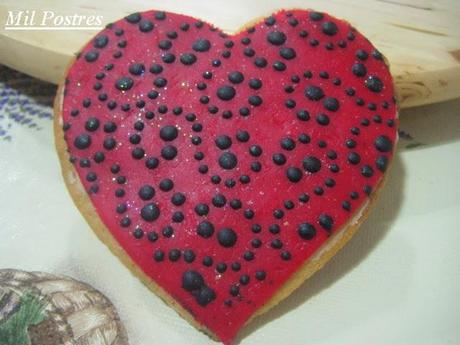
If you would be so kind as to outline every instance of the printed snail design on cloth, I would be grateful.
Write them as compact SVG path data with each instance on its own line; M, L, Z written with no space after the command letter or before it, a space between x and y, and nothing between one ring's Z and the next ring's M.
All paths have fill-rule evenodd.
M2 345L128 345L126 332L112 303L98 291L86 284L66 277L53 275L42 272L30 272L8 269L0 269L0 339Z

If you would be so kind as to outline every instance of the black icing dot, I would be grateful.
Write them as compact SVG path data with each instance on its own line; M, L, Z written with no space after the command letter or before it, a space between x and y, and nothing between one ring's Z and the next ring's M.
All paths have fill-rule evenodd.
M315 101L317 101L324 97L324 93L322 89L320 87L314 86L310 86L305 89L305 96L309 99Z
M221 262L216 265L216 271L219 273L224 273L227 269L227 264L223 263L225 262Z
M166 125L160 129L160 138L165 141L171 141L177 138L178 134L178 131L176 127L171 125Z
M292 27L296 27L299 23L299 21L298 20L294 18L290 18L288 22L289 22L289 23Z
M212 203L214 206L219 208L224 207L227 201L227 200L223 194L217 194L213 197L212 202Z
M304 158L303 162L303 166L305 170L311 173L315 173L319 171L321 168L321 161L317 158L313 156L308 156Z
M166 79L162 77L159 77L155 79L153 83L156 87L161 88L166 86L167 84L167 79Z
M327 21L322 24L322 32L327 35L331 36L335 35L338 31L338 27L337 26L334 22Z
M339 102L336 98L330 97L328 97L324 99L323 104L326 109L332 111L337 111L339 108Z
M204 307L205 306L211 302L216 298L216 294L215 291L210 288L206 286L202 288L201 288L196 296L196 300L199 305Z
M276 19L272 16L269 17L265 19L265 24L268 26L272 26L276 23Z
M195 211L199 216L203 216L208 214L209 212L209 206L205 204L201 203L200 203L195 206Z
M176 223L180 223L184 220L184 216L185 217L183 213L179 211L177 211L173 213L172 217L172 221Z
M261 88L262 87L262 83L260 79L255 78L251 78L253 79L250 79L249 84L250 88L253 89L257 90Z
M145 164L148 169L154 169L159 166L159 162L158 158L154 157L150 157L146 160Z
M363 165L361 169L361 174L365 177L372 177L374 172L372 167L368 165Z
M372 191L372 186L368 185L365 185L363 188L363 190L366 195L370 195Z
M155 192L154 188L150 185L145 185L140 188L138 193L139 197L143 200L148 200L152 199L155 194Z
M267 41L272 44L277 46L281 45L285 43L287 37L286 36L283 32L277 31L271 31L273 32L269 32L267 36Z
M93 158L96 163L100 163L104 161L105 160L105 156L103 152L102 152L99 151L94 154Z
M133 79L129 77L122 77L117 80L115 85L117 89L121 91L125 91L131 89L134 83Z
M155 231L151 231L147 233L147 238L150 242L154 242L158 240L158 235Z
M224 228L218 231L217 238L220 245L227 248L234 246L237 240L237 235L233 229L229 228Z
M131 219L127 216L123 218L122 218L120 222L120 225L125 228L130 226L131 224Z
M289 261L292 257L291 253L288 251L282 251L280 255L281 259L285 261Z
M94 117L90 117L85 123L85 128L86 130L91 132L95 131L99 128L100 122L98 119Z
M301 133L298 138L299 142L303 143L304 144L308 144L311 140L310 136L304 133Z
M147 20L141 20L139 23L139 29L140 31L146 33L144 32L149 32L153 30L154 26L154 25L151 21Z
M280 56L287 60L290 60L296 57L296 53L294 49L292 48L285 47L281 48L279 52Z
M193 50L197 51L198 52L205 52L209 50L211 46L211 44L209 40L205 39L199 39L195 41L192 46Z
M235 168L237 164L237 159L236 155L230 152L225 152L219 157L218 162L220 166L224 169L229 170Z
M85 60L88 62L93 62L97 60L99 56L99 54L98 52L93 50L94 51L90 51L85 54Z
M177 154L177 149L176 147L171 145L166 145L168 146L163 147L161 151L161 155L164 159L169 160L171 160L175 158Z
M267 277L267 273L264 271L256 271L256 272L255 276L257 280L263 280Z
M144 73L145 67L143 64L139 63L134 63L129 66L129 72L134 75L140 75Z
M195 271L191 270L184 272L182 276L182 288L189 292L201 289L205 284L204 280L201 274Z
M156 250L153 255L153 257L156 262L160 262L164 260L164 252L161 250Z
M365 50L359 49L358 49L355 54L355 56L359 59L363 61L367 60L367 59L369 55Z
M262 68L266 67L268 63L268 62L265 58L261 57L256 57L256 60L255 58L254 63L257 67Z
M133 13L125 17L126 21L133 24L137 23L141 20L141 16L140 13L136 12L137 13Z
M251 246L254 248L260 248L261 244L262 246L262 241L260 239L256 238L251 241Z
M228 79L229 81L234 84L238 84L244 81L244 76L241 72L235 71L230 73L229 72Z
M280 232L281 230L279 225L277 224L271 224L269 227L269 229L270 233L275 234L281 233Z
M166 13L163 11L159 11L155 12L155 19L158 20L162 20L166 19Z
M290 151L294 149L296 145L294 140L290 138L283 138L280 143L280 146L284 149L288 151Z
M374 50L372 53L372 57L377 60L381 60L379 61L383 60L383 56L378 50Z
M243 255L244 260L247 261L252 261L255 257L254 253L250 251L246 251Z
M365 83L366 87L371 91L376 93L381 92L384 86L383 83L380 78L379 78L375 76L370 76L366 79Z
M257 224L253 224L251 227L251 231L254 233L259 233L263 230L262 229L261 225Z
M308 121L310 119L310 115L308 111L304 110L299 110L296 114L298 119L302 121Z
M212 236L214 232L214 226L211 222L207 221L203 221L199 223L197 227L197 234L204 238L208 238Z
M140 228L136 228L133 232L133 236L137 239L139 239L143 237L144 233L144 231Z
M260 172L262 168L262 166L260 162L259 162L256 161L251 163L251 170L255 172Z
M249 284L250 280L250 279L249 275L245 274L240 277L239 281L242 285L246 285Z
M382 152L388 152L392 150L393 146L392 142L387 136L383 135L377 137L374 143L375 148L379 151Z
M290 181L295 183L300 181L303 175L302 170L296 167L289 167L286 171L286 175L289 180Z
M249 154L250 152L251 156L258 157L262 154L262 148L258 145L252 145L249 149Z
M93 44L93 46L97 48L103 48L107 45L109 40L107 36L105 35L99 35L94 39Z
M284 165L286 162L286 158L284 154L280 153L274 153L272 157L273 162L277 165Z
M244 130L239 130L236 135L237 140L241 142L247 142L250 138L250 136L248 132Z
M360 77L362 77L366 75L367 74L367 70L363 63L355 63L352 67L352 73L357 76Z
M207 267L209 267L213 265L213 259L209 256L205 256L202 261L202 264Z
M162 57L162 61L169 64L174 62L176 58L174 54L170 53L165 53Z
M160 215L160 211L158 207L154 204L152 203L150 203L141 208L141 216L144 220L148 222L152 222L157 219Z
M168 178L167 178L160 181L159 186L160 190L164 191L165 192L172 190L174 186L174 184L172 180Z
M170 226L166 226L162 229L162 233L164 237L168 238L172 237L172 236L174 233L174 229Z
M184 65L191 65L195 63L197 59L195 55L191 53L185 53L181 55L180 60Z
M326 214L321 214L319 217L318 221L321 227L327 231L331 231L333 226L333 221L332 217Z
M249 103L254 106L260 106L262 103L263 102L261 97L257 95L253 95L249 97L248 100Z
M224 150L230 148L232 144L232 141L230 137L226 135L220 135L215 139L215 143L218 148L222 150Z
M82 150L88 148L91 144L92 140L90 136L87 134L82 134L78 136L77 136L74 141L74 146L79 149Z
M360 163L361 158L359 154L355 152L352 152L348 154L348 160L351 164L356 165Z
M284 212L280 209L276 209L273 211L273 215L276 219L280 219L283 218L284 214Z
M217 95L219 99L226 101L233 99L236 93L236 90L231 86L226 85L221 87L217 90Z
M309 16L311 20L315 21L319 21L323 19L324 15L322 13L318 12L310 12Z
M375 164L378 170L385 172L388 164L388 158L385 156L380 156L376 159Z
M316 230L314 226L312 224L308 223L303 223L299 225L298 229L298 233L300 237L306 240L310 240L314 238L316 235Z
M275 61L273 64L273 68L277 71L284 71L286 68L286 66L283 62L279 61Z
M177 193L176 193L171 197L171 201L173 205L178 206L180 206L184 204L186 200L185 194L179 192Z
M149 70L151 73L155 74L159 74L163 71L163 67L161 65L154 63L156 64L152 64Z
M251 57L255 55L255 50L249 47L246 47L244 50L244 54L249 57Z
M327 126L330 122L329 116L325 114L321 113L316 116L316 119L317 123L323 126Z
M230 179L225 180L225 186L229 188L232 188L236 185L236 181L234 179L228 178Z
M172 46L172 42L168 40L161 40L158 45L159 48L163 50L169 50Z

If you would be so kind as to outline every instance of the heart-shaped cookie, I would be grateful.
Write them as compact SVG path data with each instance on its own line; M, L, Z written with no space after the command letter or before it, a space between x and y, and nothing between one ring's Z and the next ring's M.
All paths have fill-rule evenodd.
M66 182L77 205L94 230L116 255L152 289L196 326L229 345L242 326L283 299L334 255L352 235L364 217L375 194L381 184L396 141L397 114L391 75L382 56L371 43L347 23L318 12L294 10L279 12L234 35L227 35L211 25L187 16L162 12L135 13L107 27L85 46L70 68L56 101L56 141Z

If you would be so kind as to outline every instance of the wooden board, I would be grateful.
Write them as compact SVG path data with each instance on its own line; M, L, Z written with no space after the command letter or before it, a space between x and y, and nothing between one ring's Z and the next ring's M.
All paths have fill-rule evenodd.
M389 59L396 84L398 96L402 107L407 107L438 102L460 96L460 31L457 26L460 16L460 1L456 0L283 0L276 1L258 0L164 0L160 1L134 0L77 0L57 1L43 0L39 2L32 0L2 0L0 7L0 22L6 23L8 10L52 10L58 15L103 15L103 25L133 12L155 8L194 16L215 24L230 34L255 18L265 16L281 8L313 8L320 11L326 11L340 18L346 19L366 35ZM5 30L3 24L0 29L0 63L53 83L58 82L62 76L70 58L87 41L95 34L95 30L41 31L35 30L19 31Z

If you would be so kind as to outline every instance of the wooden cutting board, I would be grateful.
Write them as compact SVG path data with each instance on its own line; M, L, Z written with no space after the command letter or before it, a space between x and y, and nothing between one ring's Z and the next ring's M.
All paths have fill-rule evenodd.
M460 97L460 31L458 27L460 16L460 0L454 0L258 0L164 0L160 1L134 0L73 0L59 1L43 0L39 2L32 0L2 0L0 7L0 63L53 83L59 82L71 57L97 32L93 30L52 30L48 31L36 30L13 31L4 29L9 11L20 10L53 11L57 15L100 15L104 25L133 12L155 8L194 16L215 24L229 33L235 32L246 23L258 17L263 17L281 8L313 8L319 11L326 11L336 16L347 20L365 34L384 54L389 60L396 84L398 97L403 107L427 104Z

